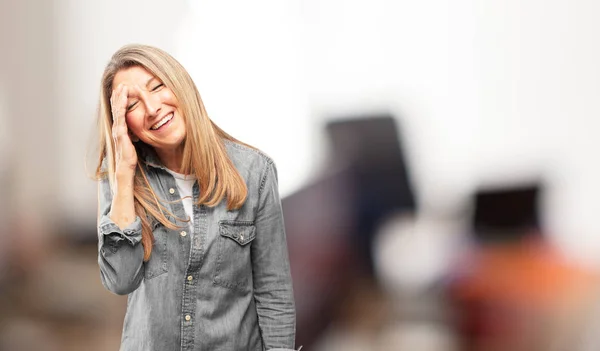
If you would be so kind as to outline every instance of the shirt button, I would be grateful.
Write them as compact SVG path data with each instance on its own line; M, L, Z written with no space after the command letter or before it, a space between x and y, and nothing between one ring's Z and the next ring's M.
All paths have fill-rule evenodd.
M193 275L192 277L191 275L187 277L188 282L189 281L192 281L193 279Z
M170 194L174 194L175 193L175 189L174 188L170 188L169 191Z
M186 231L181 231L180 234L183 238L184 237L187 235Z
M190 321L191 320L191 316L190 315L186 315L185 318L186 321Z

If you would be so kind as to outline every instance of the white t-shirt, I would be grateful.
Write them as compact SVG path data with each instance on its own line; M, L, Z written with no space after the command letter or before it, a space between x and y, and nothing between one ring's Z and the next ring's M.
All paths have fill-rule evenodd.
M193 226L193 186L196 180L193 176L181 174L165 168L175 179L178 190L183 200L182 201L184 209L186 214L190 220L189 224L191 229Z

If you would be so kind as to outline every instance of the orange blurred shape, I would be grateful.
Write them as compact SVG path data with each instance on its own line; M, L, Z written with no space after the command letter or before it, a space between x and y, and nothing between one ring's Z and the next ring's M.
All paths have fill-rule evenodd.
M532 303L541 307L547 304L555 304L561 301L581 298L593 291L598 284L599 280L598 272L574 263L568 260L550 245L539 241L531 241L520 244L489 246L475 252L469 262L468 274L460 278L459 283L453 286L453 292L458 299L465 299L509 301L516 303Z

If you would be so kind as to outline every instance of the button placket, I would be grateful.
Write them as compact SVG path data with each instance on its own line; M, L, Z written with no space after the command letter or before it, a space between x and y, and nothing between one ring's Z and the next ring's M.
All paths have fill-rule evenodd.
M207 225L206 212L203 206L193 206L194 226L179 231L181 241L187 248L189 244L189 261L187 269L185 270L182 300L183 315L182 322L182 330L181 339L183 344L192 346L194 342L194 322L192 315L196 309L198 290L195 283L196 279L199 279L198 272L201 262L201 249L199 244L200 238L207 231ZM197 185L198 184L194 184L193 195L193 202L197 201L199 195ZM186 240L188 236L191 240Z

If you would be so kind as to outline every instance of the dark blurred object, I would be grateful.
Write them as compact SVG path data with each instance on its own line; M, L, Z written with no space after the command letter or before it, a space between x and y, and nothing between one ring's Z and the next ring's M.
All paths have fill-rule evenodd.
M356 200L369 200L368 204L376 205L377 213L381 215L388 211L399 209L415 210L415 201L414 194L410 183L402 144L399 138L398 127L395 118L390 115L366 115L361 118L352 118L337 120L328 124L326 128L331 140L332 150L332 156L336 162L346 163L351 171L356 172L363 197Z
M474 213L472 221L474 238L478 243L512 242L522 239L526 236L533 235L540 233L540 226L538 204L543 188L541 184L534 183L532 184L508 188L490 189L482 189L476 193L474 201Z
M389 115L375 115L357 119L345 119L330 123L326 127L332 143L332 154L322 175L310 184L282 200L296 300L297 318L297 344L309 349L331 322L343 315L344 303L353 292L370 288L376 293L378 288L373 276L371 251L373 237L378 226L385 217L397 211L414 211L415 205L414 195L409 183L403 155L394 118Z
M481 190L474 195L474 209L472 223L475 242L460 255L460 261L451 267L451 280L448 291L448 297L457 311L456 328L462 344L462 351L486 351L503 350L520 351L575 350L573 341L577 340L588 317L586 312L593 303L598 291L598 277L597 272L578 265L567 258L548 241L540 223L539 208L542 186L539 182L520 186Z
M333 318L337 304L342 296L347 293L348 285L357 269L356 263L353 259L351 244L348 239L355 227L351 209L353 202L353 189L349 187L347 172L342 171L332 171L297 192L285 197L282 201L296 304L297 316L297 345L309 349Z
M377 228L385 217L395 212L404 211L416 211L415 198L407 170L403 147L398 134L398 126L394 117L388 114L374 114L372 115L350 116L330 123L325 127L331 140L333 162L346 166L355 191L354 211L357 223L355 242L359 257L368 276L373 274L372 242Z

